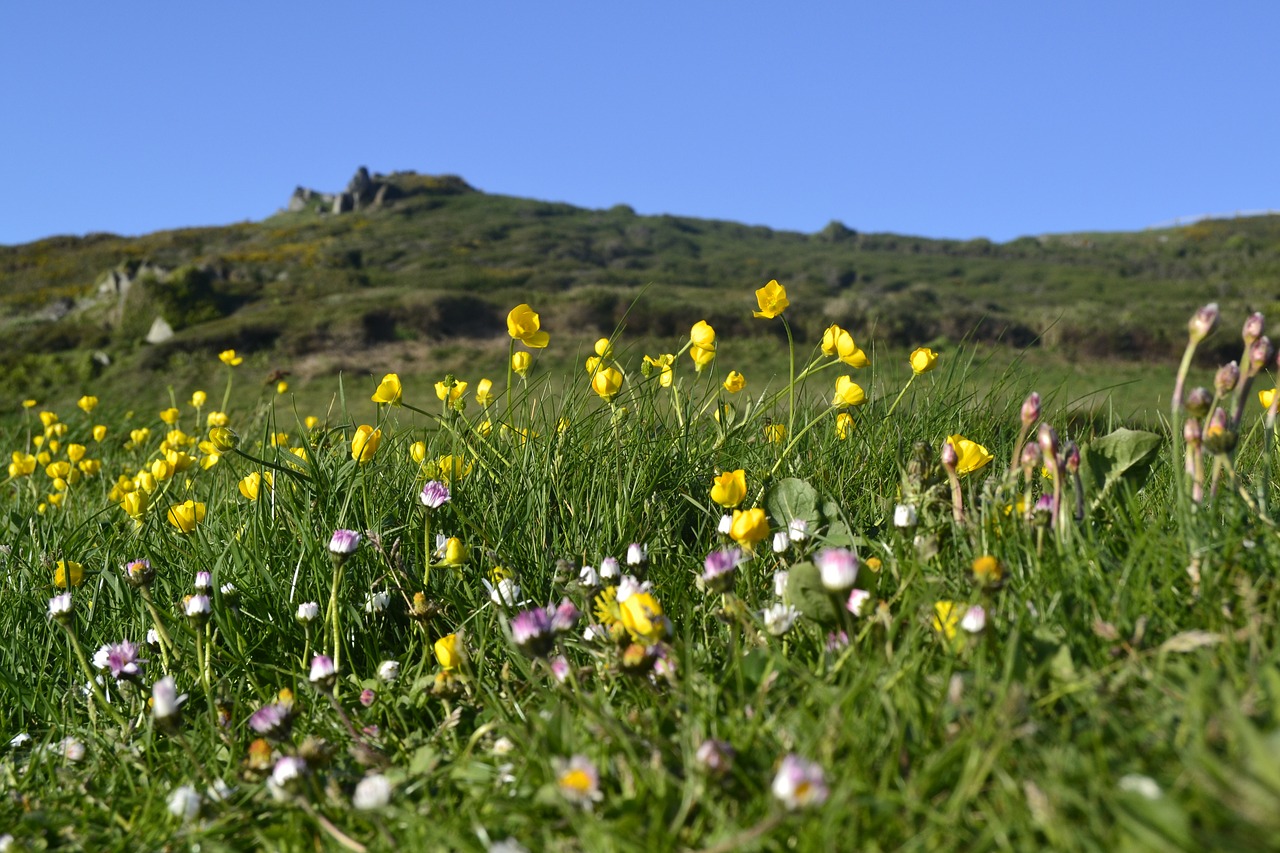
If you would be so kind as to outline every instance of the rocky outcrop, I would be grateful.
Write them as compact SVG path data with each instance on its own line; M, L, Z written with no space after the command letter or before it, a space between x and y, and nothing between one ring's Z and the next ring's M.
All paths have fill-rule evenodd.
M390 176L369 172L367 167L360 166L341 193L324 193L301 186L296 187L285 209L290 212L314 211L318 213L336 215L353 211L378 209L388 207L397 200L406 197L406 192L393 180L398 177L416 177L415 172L397 173ZM458 178L447 176L438 181L440 188L453 192L470 191L470 187Z

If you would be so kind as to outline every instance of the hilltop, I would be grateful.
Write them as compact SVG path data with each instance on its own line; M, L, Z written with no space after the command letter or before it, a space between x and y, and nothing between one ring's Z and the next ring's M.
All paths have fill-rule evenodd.
M791 315L799 337L812 341L832 321L888 347L976 340L1021 348L1050 347L1072 359L1167 359L1181 347L1184 318L1197 303L1217 299L1227 311L1280 309L1280 216L1205 221L1156 231L1031 236L1000 244L861 232L836 221L814 234L670 215L644 216L624 204L602 210L480 192L459 177L401 172L371 175L362 167L344 191L329 193L299 187L279 213L261 222L158 232L136 238L94 233L0 248L0 394L44 394L91 380L119 383L187 368L194 360L232 346L284 366L317 354L335 354L319 370L352 369L368 348L415 343L422 347L485 346L504 338L503 315L515 302L535 302L547 325L586 339L611 333L624 318L630 336L683 336L692 320L704 317L729 337L766 334L764 326L750 323L751 291L773 277L785 283L797 308ZM1213 357L1237 355L1234 335L1224 335Z

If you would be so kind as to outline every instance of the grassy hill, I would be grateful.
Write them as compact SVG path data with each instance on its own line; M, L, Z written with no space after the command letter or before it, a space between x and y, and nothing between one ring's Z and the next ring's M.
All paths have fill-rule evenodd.
M394 368L411 358L427 373L464 368L478 352L505 348L504 312L519 301L533 303L560 341L589 341L625 322L630 340L682 338L692 321L707 318L727 340L769 333L750 321L751 291L773 277L788 286L798 337L812 343L832 321L888 349L967 340L1048 353L1071 368L1094 361L1166 362L1181 348L1186 315L1200 302L1219 300L1226 315L1280 308L1280 216L1211 221L1162 230L1025 237L1004 244L860 233L835 221L814 235L676 216L641 216L625 205L599 210L478 192L457 177L400 173L374 177L394 190L379 205L334 215L316 198L264 221L160 232L134 238L95 234L0 247L0 403L28 396L75 398L86 387L125 391L143 384L198 379L211 369L209 356L230 346L249 354L257 366L293 370L303 388L312 377ZM160 345L143 342L156 316L163 316L176 334ZM1222 334L1204 362L1238 355L1235 334ZM114 292L111 281L129 279L125 295ZM568 359L575 349L567 345L551 357Z

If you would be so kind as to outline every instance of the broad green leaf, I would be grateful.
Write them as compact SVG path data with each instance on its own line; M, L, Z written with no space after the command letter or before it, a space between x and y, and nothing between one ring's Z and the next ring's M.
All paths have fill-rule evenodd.
M1126 479L1136 487L1141 486L1149 472L1151 463L1159 452L1161 438L1157 434L1146 431L1121 428L1088 444L1081 449L1082 477L1093 508L1096 509L1122 479Z
M793 519L803 519L811 526L815 526L819 520L817 505L818 497L816 490L807 482L796 478L786 478L777 482L769 491L765 499L766 508L775 525L785 529Z
M792 566L789 570L787 582L787 596L791 604L801 611L804 616L824 625L833 625L837 620L836 603L829 592L822 586L820 571L813 563L805 561Z

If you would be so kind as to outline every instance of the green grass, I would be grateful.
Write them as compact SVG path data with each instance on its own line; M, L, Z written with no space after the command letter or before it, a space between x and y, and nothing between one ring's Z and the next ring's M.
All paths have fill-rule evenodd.
M1105 437L1131 417L1125 409L1072 408L1082 391L1060 384L1044 416L1084 449L1086 498L1101 504L1057 535L1007 510L1023 486L1003 473L1017 441L1019 413L1032 369L997 350L952 348L891 407L910 374L891 347L858 372L815 354L816 374L797 388L793 445L765 442L764 424L789 421L787 381L764 369L786 358L785 343L721 334L718 362L701 376L681 354L673 392L640 373L640 354L680 350L683 339L618 337L614 349L627 378L612 405L591 394L580 358L554 333L533 378L506 391L506 345L464 355L470 382L488 374L499 396L486 416L469 397L464 414L447 413L422 374L405 384L403 408L372 405L377 376L332 383L333 407L292 406L250 380L251 366L191 365L210 397L200 417L186 402L194 386L175 381L179 428L200 439L230 377L231 422L241 449L158 481L147 511L136 524L109 493L163 456L165 394L103 400L91 415L59 406L66 434L46 431L33 408L0 430L0 449L25 453L82 443L102 471L69 485L61 502L45 469L5 480L0 498L3 581L0 599L0 735L32 739L0 750L0 825L23 846L313 849L342 837L373 849L479 849L512 836L530 850L800 849L1015 850L1265 849L1274 845L1280 776L1275 523L1225 481L1214 498L1193 506L1162 426L1156 452L1102 493L1095 484L1118 465ZM175 649L149 648L137 685L108 683L110 709L91 697L67 635L47 614L58 560L84 565L70 626L85 652L126 639L141 641L155 621L120 567L143 557L157 570L150 592ZM700 588L704 557L727 544L709 490L718 471L745 470L746 506L767 508L772 531L806 516L811 534L778 555L763 541L726 598ZM672 626L665 639L636 622L615 641L583 636L594 605L575 568L623 556L631 542L647 544L648 564L637 568ZM557 641L572 674L564 683L511 642L510 613L492 603L481 579L508 569L532 606L570 599L589 617ZM444 454L466 457L470 471L452 478L452 500L430 515L430 532L456 535L471 553L466 565L430 569L418 492ZM874 602L859 618L841 612L811 585L815 554L837 546L855 549L863 562L856 582ZM954 521L944 471L918 456L957 432L987 447L995 461L962 479L965 521ZM264 767L251 762L249 717L286 687L296 695L296 718ZM780 761L791 753L821 766L829 798L791 811L770 792ZM1250 410L1234 460L1251 497L1266 473L1263 434ZM562 793L560 761L581 755L599 773L599 801L584 809ZM869 391L843 442L828 404L836 376L848 372ZM146 707L152 684L168 671L188 698L178 726L158 725ZM949 640L934 623L937 602L985 607L986 631ZM774 571L791 569L784 598L807 612L786 636L771 636L759 614L776 601ZM181 613L197 570L212 573L212 620L194 629ZM341 651L334 701L308 682L309 653ZM297 754L309 762L301 783L274 797L266 780L274 761ZM335 527L364 533L337 586L326 546ZM355 785L376 772L394 787L389 804L365 812L352 807ZM731 743L737 757L723 777L699 765L697 750L710 737ZM189 498L207 505L206 518L188 535L167 521L168 507ZM635 641L662 649L667 669L628 671L625 646ZM200 814L187 822L168 813L169 797L183 784L203 794ZM444 677L434 641L459 633L469 660ZM357 464L348 440L361 422L383 430L371 460ZM969 569L984 554L1004 567L1001 587L976 586ZM250 502L237 483L270 464L276 486ZM748 389L731 398L718 387L730 367L747 373ZM321 615L308 632L293 616L301 602L318 601ZM894 527L896 504L918 507L918 527ZM420 591L436 611L428 621L411 615ZM383 660L401 664L394 684L376 678ZM372 592L389 593L386 611L365 609ZM283 430L306 461L269 439ZM733 421L711 417L720 402L735 406ZM828 648L829 633L844 628L849 644ZM65 738L84 746L80 760L68 759ZM152 434L136 446L128 434L145 425ZM1143 380L1171 387L1170 370ZM309 431L298 416L321 416Z

